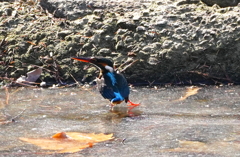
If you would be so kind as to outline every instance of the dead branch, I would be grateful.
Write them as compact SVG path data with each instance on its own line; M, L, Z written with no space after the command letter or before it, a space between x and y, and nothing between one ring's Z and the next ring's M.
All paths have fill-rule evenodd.
M133 60L132 62L127 65L126 64L128 63L129 61L127 61L125 63L121 64L116 70L122 73L123 71L125 71L128 67L132 66L135 63L138 61L138 59L137 60ZM121 67L125 66L123 69L119 70ZM125 65L126 65L126 66Z
M201 76L213 79L224 80L231 82L233 81L231 79L227 77L228 78L223 78L215 76L210 75L206 73L204 73L197 71L187 71L187 73L191 73L201 75Z
M79 87L81 86L77 80L75 79L71 73L69 73L70 75L74 80Z
M9 103L9 92L7 87L5 87L5 91L6 99L5 104L8 105Z

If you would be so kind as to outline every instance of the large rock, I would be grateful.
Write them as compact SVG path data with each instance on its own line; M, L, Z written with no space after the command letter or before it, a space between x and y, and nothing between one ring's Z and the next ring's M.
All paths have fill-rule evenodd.
M213 6L215 4L219 5L220 7L224 7L237 6L238 4L239 2L240 4L240 0L200 0L210 6Z

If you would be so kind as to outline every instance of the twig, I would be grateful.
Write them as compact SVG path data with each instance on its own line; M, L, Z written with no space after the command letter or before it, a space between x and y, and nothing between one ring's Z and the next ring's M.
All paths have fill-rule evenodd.
M3 46L3 42L4 43L7 36L5 36L0 43L0 46Z
M11 95L15 93L24 88L23 86L22 88L18 88L14 91L11 93L10 92Z
M124 138L121 142L124 146L125 144L126 138Z
M16 121L14 120L16 119L22 115L25 111L27 108L25 104L25 108L18 114L12 118L5 118L7 119L1 122L0 121L0 125L11 123ZM6 97L6 103L8 106L9 102L9 98L10 94L16 93L15 92L19 91L19 88L13 92L11 93L9 93L8 89L9 88L5 87ZM6 113L3 109L3 114L7 117L13 117L10 115L6 114ZM9 119L11 120L6 120Z
M41 84L39 83L30 82L26 81L20 82L12 81L15 83L23 86L32 87L37 87L29 84Z
M27 108L25 104L25 109L22 110L19 114L12 118L11 119L14 123L15 120L16 119L22 115L26 110Z
M152 86L154 84L155 80L151 82L149 81L148 80L149 86Z
M134 60L133 62L126 66L121 70L119 70L121 73L127 69L127 68L131 66L139 60L137 59L138 60ZM125 63L124 62L124 64L125 64ZM121 65L120 66L121 68Z
M74 80L79 87L81 86L77 80L75 79L71 73L69 73L70 75Z
M229 76L224 68L219 64L219 66L223 71L226 78L228 80L231 82L233 82Z
M0 122L0 125L11 123L16 121L14 120L17 119L19 117L25 112L26 108L25 106L25 109L20 112L19 114L12 118L10 119L12 120L6 120L2 122Z
M126 61L119 66L116 70L120 69L125 65L131 61L133 60L128 60Z
M187 73L192 73L200 75L204 77L211 78L212 79L225 80L232 82L233 81L228 78L223 78L215 76L209 75L209 74L196 71L187 71Z

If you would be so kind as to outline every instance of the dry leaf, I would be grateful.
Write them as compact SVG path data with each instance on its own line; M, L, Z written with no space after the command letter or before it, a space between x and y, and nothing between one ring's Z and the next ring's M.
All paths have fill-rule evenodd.
M50 153L72 153L80 151L85 148L90 147L92 147L95 143L102 142L108 140L113 139L112 134L106 135L102 133L98 134L91 133L89 134L85 133L73 132L62 132L54 135L50 138L22 138L21 136L20 140L36 145L46 150L50 150L55 151Z
M40 68L33 70L27 73L27 78L26 76L22 76L15 81L18 83L22 83L27 82L28 83L35 82L40 76L42 72L42 68L40 66Z
M35 82L40 76L42 72L42 68L40 66L40 68L33 70L27 73L27 77L26 81L31 82Z
M190 87L188 88L187 89L186 94L182 97L179 99L177 100L180 101L187 99L186 98L192 95L193 95L197 94L198 90L202 88L196 87Z

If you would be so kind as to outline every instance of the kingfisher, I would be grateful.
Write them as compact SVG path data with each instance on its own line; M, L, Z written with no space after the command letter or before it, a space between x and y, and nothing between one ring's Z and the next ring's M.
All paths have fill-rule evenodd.
M128 109L131 110L135 107L140 105L141 104L136 104L130 101L129 98L130 91L126 78L120 73L114 69L114 65L112 61L110 59L104 58L93 57L89 58L81 57L72 57L72 59L83 62L87 62L93 64L99 68L100 69L100 73L97 79L96 80L99 91L104 98L109 100L111 104L111 106L112 110L114 106L124 101L129 104L128 105Z

